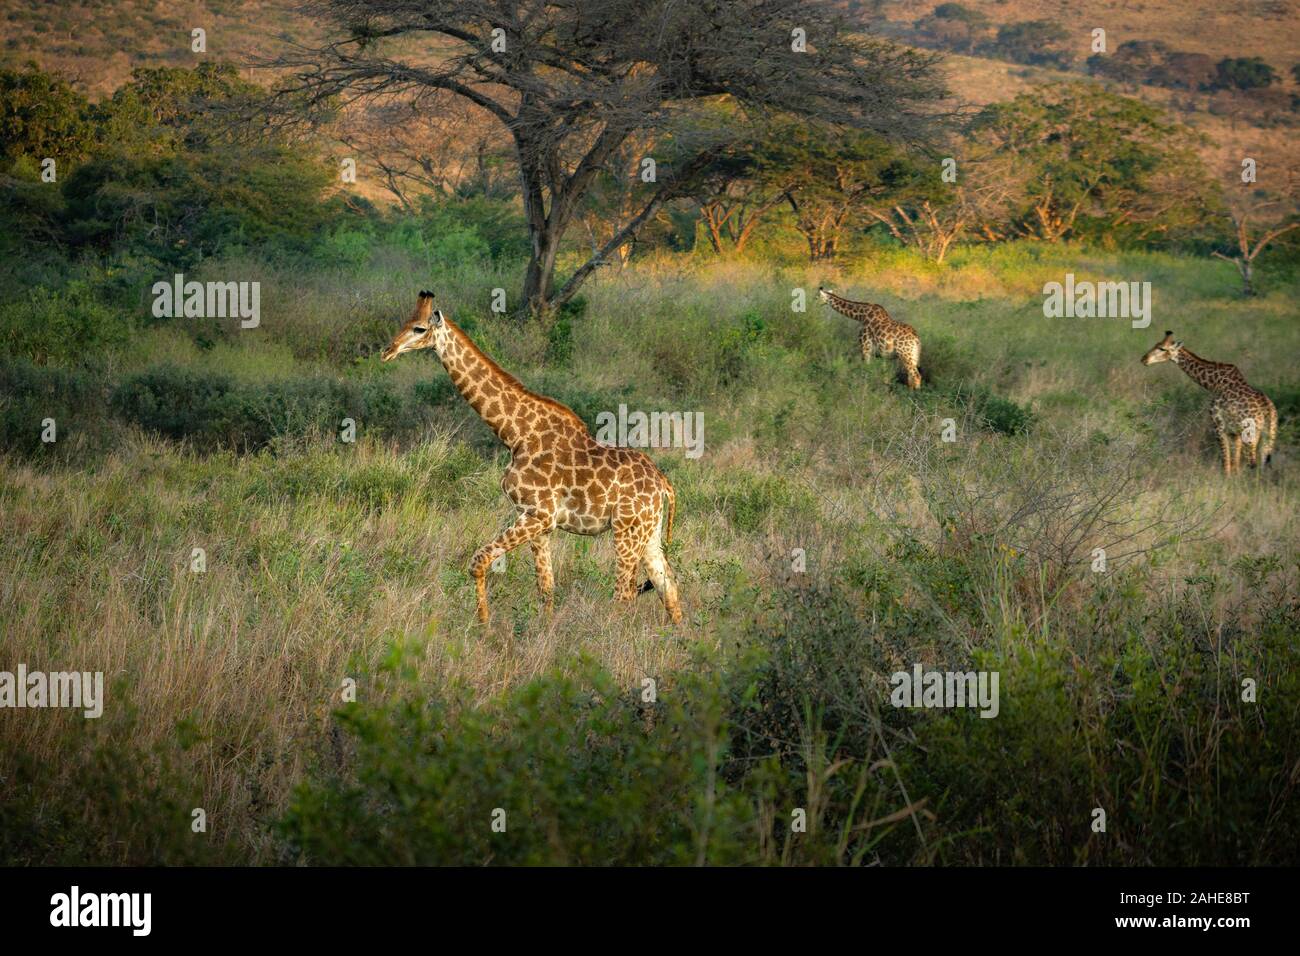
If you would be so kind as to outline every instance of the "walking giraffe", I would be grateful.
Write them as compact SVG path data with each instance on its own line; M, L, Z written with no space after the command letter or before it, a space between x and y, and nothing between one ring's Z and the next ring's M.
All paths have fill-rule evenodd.
M512 527L473 554L469 567L476 584L478 618L485 624L489 618L486 584L487 569L496 558L526 543L532 545L538 584L547 612L553 608L554 581L549 538L554 529L592 536L613 528L617 559L616 598L629 601L637 595L637 569L643 563L650 581L639 590L656 589L673 623L682 619L676 583L662 550L660 526L665 497L669 507L663 543L670 541L675 508L675 492L668 480L643 452L598 444L580 418L565 405L532 392L483 353L458 326L433 307L433 293L421 291L414 313L380 356L386 362L407 351L433 348L460 394L509 449L513 458L503 477L502 488L519 513Z
M1172 331L1166 331L1164 338L1141 358L1142 365L1149 365L1171 361L1180 367L1191 379L1214 395L1211 412L1222 453L1224 471L1227 475L1239 470L1243 444L1246 449L1248 463L1254 468L1261 460L1266 464L1270 461L1278 426L1277 412L1273 403L1266 395L1250 386L1235 365L1204 360L1174 340Z
M887 357L894 354L903 369L910 389L920 389L922 382L919 367L921 347L919 336L911 326L892 319L885 308L877 304L849 300L835 294L830 290L819 287L819 298L839 313L862 323L859 341L864 360L870 361L876 351Z

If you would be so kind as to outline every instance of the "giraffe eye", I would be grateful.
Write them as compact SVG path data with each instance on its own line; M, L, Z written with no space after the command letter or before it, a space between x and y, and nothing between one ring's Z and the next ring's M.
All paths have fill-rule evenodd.
M428 330L425 328L417 327L412 330L418 334L423 334Z

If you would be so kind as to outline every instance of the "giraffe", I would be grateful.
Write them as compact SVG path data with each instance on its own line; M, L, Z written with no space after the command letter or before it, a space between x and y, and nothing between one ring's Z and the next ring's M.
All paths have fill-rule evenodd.
M1146 366L1168 361L1175 363L1196 383L1209 391L1215 397L1211 407L1211 415L1220 444L1225 475L1240 470L1240 461L1244 445L1249 466L1255 467L1261 460L1266 464L1270 461L1278 426L1278 416L1274 404L1266 395L1250 386L1236 366L1202 359L1174 339L1172 331L1166 331L1164 338L1141 358L1141 363Z
M554 580L550 549L551 533L557 528L576 534L595 535L613 529L617 559L616 598L629 601L644 590L657 590L674 625L682 620L677 586L662 549L671 539L676 493L668 480L643 452L600 444L591 436L585 423L567 406L530 391L479 349L465 332L433 306L433 292L420 291L414 312L380 356L386 362L407 351L433 348L458 391L511 452L512 460L502 480L503 491L519 513L511 527L475 552L469 565L476 587L478 620L489 622L486 579L489 566L498 557L526 543L532 547L539 590L547 613L553 609ZM666 530L661 543L660 529L664 498L668 507ZM637 589L637 569L644 564L649 580Z
M859 341L864 360L870 361L876 351L887 357L894 354L903 369L910 389L920 389L922 382L919 367L921 345L919 337L912 326L893 320L884 307L876 304L846 299L823 287L819 287L819 298L837 312L862 323Z

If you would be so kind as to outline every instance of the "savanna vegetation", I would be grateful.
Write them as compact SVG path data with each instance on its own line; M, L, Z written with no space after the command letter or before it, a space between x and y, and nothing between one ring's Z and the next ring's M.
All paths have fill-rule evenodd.
M363 124L321 133L266 121L284 102L231 67L150 67L102 96L36 66L0 70L0 517L0 669L104 671L105 715L0 709L0 858L8 863L1294 864L1300 740L1300 565L1296 523L1297 319L1291 197L1267 183L1239 193L1203 161L1196 133L1154 104L1079 82L1011 97L959 120L956 182L939 177L944 150L909 148L879 131L781 123L688 142L697 162L667 191L634 178L642 143L674 138L676 126L629 132L578 194L554 250L554 282L536 280L538 224L512 185L520 177L491 122L451 148L431 129L403 162L360 168L392 194L387 203L338 182L338 158L374 133ZM526 551L490 576L495 622L475 624L468 556L511 518L498 482L508 454L459 397L431 354L381 365L377 354L425 286L480 346L532 388L566 403L588 422L619 407L703 412L705 454L650 450L679 495L672 547L688 622L671 629L654 597L616 604L609 538L556 540L557 609L543 615ZM1273 466L1228 480L1219 471L1204 393L1175 369L1137 364L1166 327L1200 355L1234 363L1277 404L1283 425ZM886 362L861 363L853 325L815 303L818 285L882 304L922 335L925 387L909 393ZM888 675L914 667L1000 674L1000 714L892 707ZM1153 320L1044 318L1042 286L1064 277L1152 283ZM188 279L261 283L261 322L155 316L151 288L180 271ZM495 289L513 303L566 287L570 293L532 309L493 311ZM1249 296L1234 257L1253 253Z

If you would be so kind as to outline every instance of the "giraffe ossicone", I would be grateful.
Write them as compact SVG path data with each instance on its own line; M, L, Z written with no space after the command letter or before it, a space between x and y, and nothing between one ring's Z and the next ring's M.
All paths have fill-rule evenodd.
M487 570L495 559L526 543L533 551L538 584L547 611L552 608L554 584L550 548L551 534L556 528L583 536L614 532L617 566L615 594L620 601L637 597L637 570L643 565L649 580L640 590L656 590L674 624L682 619L677 585L662 548L670 541L675 510L675 490L647 455L634 449L602 445L593 438L583 420L563 404L531 391L478 348L464 331L433 306L433 292L420 291L414 312L380 356L385 363L408 351L433 348L460 394L512 453L501 485L518 513L514 524L474 553L469 568L475 581L479 621L489 620L486 584ZM665 500L668 520L660 538Z

